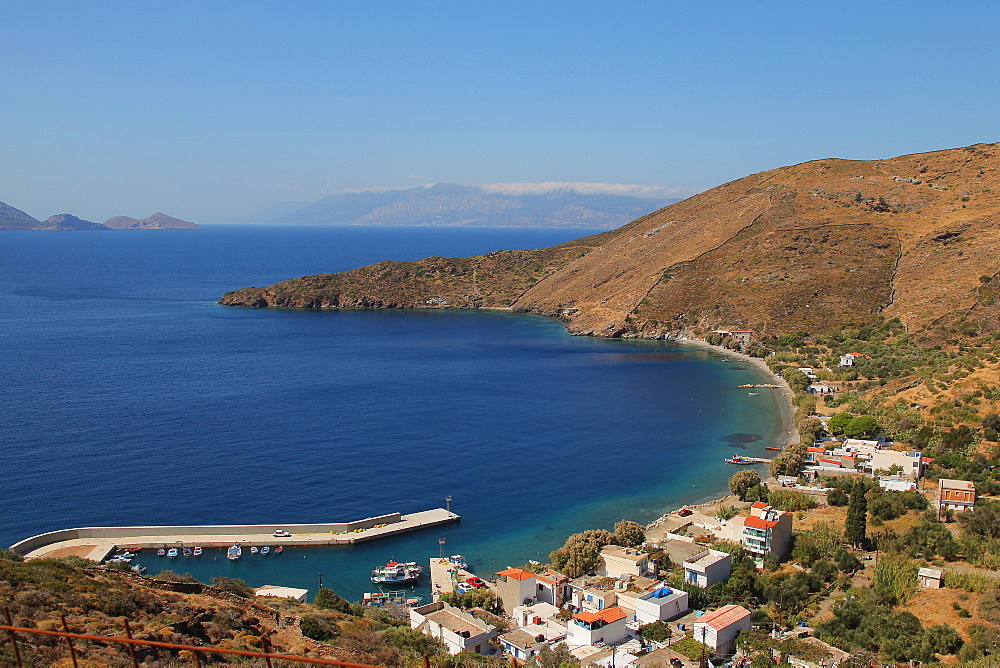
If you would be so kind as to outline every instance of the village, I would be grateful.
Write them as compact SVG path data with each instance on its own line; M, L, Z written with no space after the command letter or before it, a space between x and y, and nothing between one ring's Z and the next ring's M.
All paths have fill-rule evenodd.
M902 591L887 610L922 592L954 587L960 601L996 588L996 581L971 567L977 586L944 563L956 558L945 550L915 549L909 558L884 552L911 534L893 531L881 518L913 524L935 522L953 543L962 537L955 520L977 508L976 482L927 473L936 460L878 433L844 436L847 415L815 410L816 402L806 403L812 439L792 443L771 464L772 475L762 481L755 468L736 472L730 486L736 497L669 513L643 529L638 539L600 545L584 573L570 561L561 568L532 562L478 577L443 555L431 561L434 601L409 610L410 627L443 642L451 654L465 652L558 666L559 660L604 667L737 666L781 663L802 668L825 668L844 665L873 665L879 648L848 652L818 638L812 621L830 624L831 610L880 587L886 576L878 571L903 564ZM928 627L926 637L937 636L919 655L925 662L956 653L963 640L955 630L942 631L939 625ZM842 389L833 382L821 382L812 366L795 366L794 371L809 379L796 388L798 396L833 396ZM831 569L801 603L782 598L782 586ZM752 331L717 332L737 352L751 347ZM851 507L842 515L849 498L862 506L860 535L851 535ZM840 354L839 368L873 358L864 353ZM740 589L730 579L746 579L750 567L759 586ZM822 554L816 536L834 536ZM886 503L903 504L902 512L885 514ZM912 648L896 652L916 666ZM802 558L809 549L819 549L819 558ZM959 617L971 616L955 602Z

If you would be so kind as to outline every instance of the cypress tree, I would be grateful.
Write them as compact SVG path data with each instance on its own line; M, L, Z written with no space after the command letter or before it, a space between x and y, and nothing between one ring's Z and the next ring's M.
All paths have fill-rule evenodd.
M845 537L847 542L853 545L864 546L867 541L866 529L867 519L867 503L864 486L859 481L854 484L851 492L847 512Z

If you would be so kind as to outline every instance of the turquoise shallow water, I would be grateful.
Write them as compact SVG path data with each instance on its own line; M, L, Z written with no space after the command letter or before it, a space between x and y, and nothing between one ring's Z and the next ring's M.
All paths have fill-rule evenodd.
M323 271L336 271L382 259L482 253L498 249L552 245L582 233L563 230L218 227L195 233L5 233L0 261L1 329L4 333L4 521L0 526L0 543L7 545L36 533L70 526L335 521L442 506L450 494L461 523L352 547L293 550L230 564L219 552L170 564L151 555L140 560L154 571L169 566L207 580L218 575L242 577L252 585L279 584L316 589L317 575L352 599L368 589L367 570L390 559L425 560L439 551L438 538L484 573L533 558L542 559L574 530L609 526L623 517L645 522L676 505L698 501L724 490L731 471L721 460L734 452L755 455L781 434L777 394L750 396L736 385L762 381L759 372L713 351L670 343L595 340L568 336L560 323L539 317L502 312L395 311L323 312L236 309L214 304L225 290Z

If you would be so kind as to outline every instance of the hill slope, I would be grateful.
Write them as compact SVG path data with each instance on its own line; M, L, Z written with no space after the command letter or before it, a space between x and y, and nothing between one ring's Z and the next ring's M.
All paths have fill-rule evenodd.
M22 211L0 201L0 230L32 230L43 229L41 222Z
M106 230L111 229L102 224L84 220L70 214L59 214L51 216L42 223L44 229L50 229L72 231Z
M1000 267L1000 153L996 144L980 145L875 161L819 160L759 173L723 185L640 218L616 230L551 249L519 252L511 267L494 267L489 294L476 293L470 273L499 254L452 261L437 257L429 274L426 263L381 263L370 268L227 293L220 303L249 306L391 306L395 307L478 306L508 307L563 318L573 334L659 338L723 327L745 327L767 334L834 331L846 325L872 321L877 315L898 316L912 329L955 320L973 320L983 327L1000 327L996 276Z
M330 195L316 203L271 221L279 223L349 225L453 226L572 227L610 228L619 226L639 216L662 207L672 200L640 198L610 194L583 194L568 188L557 188L547 192L518 194L452 184L440 183L429 186L406 189L364 191Z

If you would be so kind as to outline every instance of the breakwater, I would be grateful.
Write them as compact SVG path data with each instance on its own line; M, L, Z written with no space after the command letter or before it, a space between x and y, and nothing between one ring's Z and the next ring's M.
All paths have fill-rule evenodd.
M458 521L461 516L442 508L405 515L394 513L349 522L300 524L214 525L105 527L95 527L64 529L37 535L14 544L10 550L27 558L76 555L100 562L116 549L174 547L183 546L225 547L235 542L291 546L348 545ZM275 536L274 532L282 532L289 535Z

